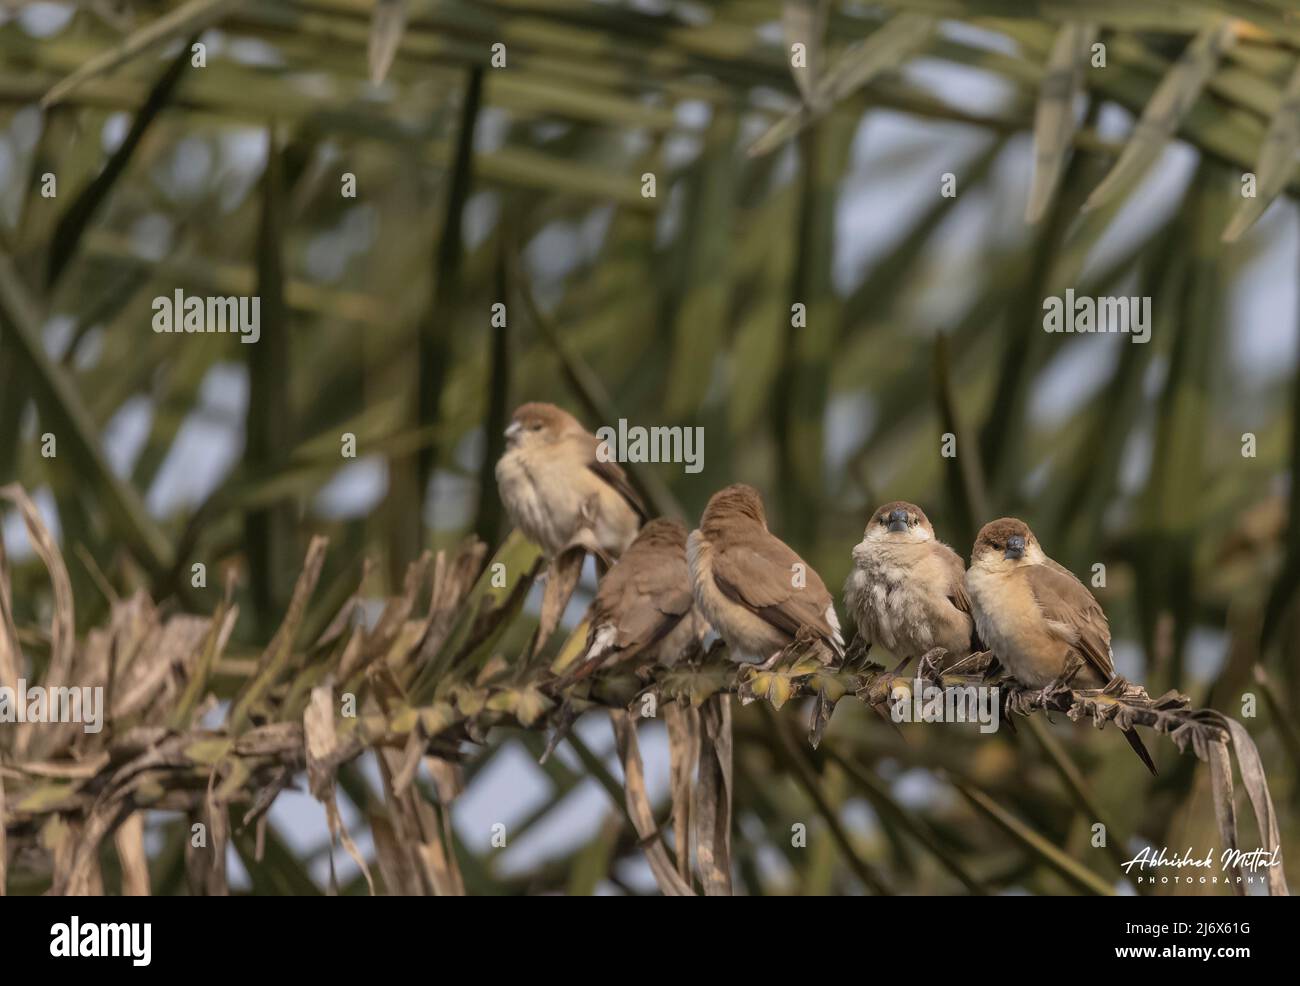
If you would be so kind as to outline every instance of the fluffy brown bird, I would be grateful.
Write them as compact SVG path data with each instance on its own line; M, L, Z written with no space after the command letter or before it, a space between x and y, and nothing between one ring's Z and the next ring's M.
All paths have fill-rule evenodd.
M623 471L615 462L601 461L597 454L600 441L567 412L549 403L527 403L517 408L505 433L508 444L495 469L500 495L512 522L551 559L574 547L585 548L610 565L630 544L648 513Z
M692 532L687 542L687 556L696 606L727 645L734 661L769 664L794 640L801 628L809 627L837 656L843 657L844 645L832 598L818 574L790 548L768 531L763 503L756 489L737 483L714 494L703 513L699 528Z
M1102 688L1116 676L1106 615L1090 592L1073 574L1046 555L1027 524L1015 518L1003 518L984 525L976 539L966 580L978 634L1015 678L1026 687L1044 689L1060 681L1077 656L1083 663L1072 682L1084 688ZM1157 771L1135 730L1128 729L1123 735L1153 775Z
M572 683L603 667L630 662L672 666L693 642L701 640L709 628L694 608L686 556L687 531L684 525L675 520L660 518L648 521L620 559L601 580L588 614L589 628L585 652L563 678L564 684Z
M950 663L983 649L975 633L970 600L965 589L965 562L950 548L937 539L932 525L921 508L905 501L893 501L878 508L868 521L861 542L852 549L853 567L844 585L844 600L849 614L867 645L879 645L903 660L918 658L937 646L947 651Z

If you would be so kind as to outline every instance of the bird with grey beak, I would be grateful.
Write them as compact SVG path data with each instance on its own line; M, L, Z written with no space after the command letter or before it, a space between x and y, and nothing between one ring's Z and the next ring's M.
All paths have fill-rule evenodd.
M1069 683L1084 688L1103 688L1116 677L1107 617L1093 595L1072 573L1046 555L1030 528L1017 518L1003 518L986 524L977 535L966 580L978 635L1022 686L1046 691L1067 683L1064 679L1071 668L1077 668ZM1151 773L1156 774L1154 763L1134 729L1123 730L1126 739Z
M600 582L587 616L589 629L584 652L558 684L562 688L602 668L633 663L639 666L659 665L671 667L708 632L708 624L698 613L694 605L686 557L687 530L681 522L661 517L648 522L622 556Z
M608 567L631 544L648 512L620 466L597 455L600 441L568 412L550 403L524 403L514 413L505 433L507 447L494 469L500 494L510 520L552 560L575 546L595 554Z
M869 649L878 644L905 663L940 647L947 653L946 668L984 649L975 632L970 600L965 589L965 564L959 555L936 537L933 526L920 506L904 501L892 501L875 510L866 525L862 539L852 550L853 567L844 584L844 599L847 611Z
M800 556L768 530L763 502L757 490L740 483L714 493L702 515L699 528L692 532L686 546L693 593L700 612L726 643L731 659L770 667L805 627L828 648L827 659L838 660L844 656L844 645L834 603L821 578Z

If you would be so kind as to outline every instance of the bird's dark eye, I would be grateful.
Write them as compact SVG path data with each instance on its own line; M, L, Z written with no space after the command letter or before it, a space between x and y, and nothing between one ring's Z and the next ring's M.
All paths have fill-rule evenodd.
M529 426L529 431L540 431L542 427L540 423L534 423Z

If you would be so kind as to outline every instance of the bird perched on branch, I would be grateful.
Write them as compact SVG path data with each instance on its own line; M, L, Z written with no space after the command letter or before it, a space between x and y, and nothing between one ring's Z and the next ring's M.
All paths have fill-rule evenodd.
M600 441L565 410L548 403L525 403L516 410L505 432L507 447L495 469L501 499L512 522L551 559L577 546L591 552L609 566L619 557L635 537L648 512L620 466L597 455Z
M868 647L878 644L906 662L939 647L947 652L950 664L983 649L975 632L970 600L965 589L965 566L961 557L936 538L933 527L921 508L905 501L893 501L878 508L867 523L861 542L852 549L853 567L844 585L845 606Z
M726 643L734 660L770 666L804 628L827 646L836 660L844 656L844 644L832 598L818 574L783 542L768 531L762 498L754 488L738 483L713 494L696 529L687 541L687 556L695 602L699 610Z
M1103 688L1116 676L1107 617L1089 590L1069 571L1045 555L1031 529L1019 519L1005 518L986 523L977 536L966 581L978 634L1019 683L1027 687L1046 690L1071 683L1084 688ZM1153 775L1157 770L1135 730L1123 730L1126 739ZM1072 667L1076 669L1070 682L1065 680Z
M567 686L603 667L631 662L672 666L692 644L702 639L709 628L695 610L686 558L687 531L682 522L659 517L648 522L622 556L601 581L588 614L589 630L584 653L560 682Z

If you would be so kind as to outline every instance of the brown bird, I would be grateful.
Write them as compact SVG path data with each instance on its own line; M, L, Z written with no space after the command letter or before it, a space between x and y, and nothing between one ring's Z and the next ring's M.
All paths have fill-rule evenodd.
M1020 684L1030 688L1046 689L1061 681L1076 656L1084 663L1072 681L1085 688L1101 688L1116 676L1107 617L1091 593L1072 573L1046 556L1029 527L1018 519L1004 518L986 524L977 536L966 581L978 634ZM1157 770L1135 730L1124 730L1124 736L1153 775Z
M588 614L589 626L585 652L561 680L567 686L603 667L630 662L672 666L693 642L701 640L709 628L694 608L686 556L687 529L681 522L660 517L648 522L619 560L601 580Z
M845 651L833 600L818 574L790 548L768 531L763 503L755 488L737 483L714 494L703 513L699 528L691 533L687 545L687 555L696 606L728 646L732 660L769 666L805 626L811 629L841 659Z
M495 469L500 495L512 522L551 559L574 547L585 548L610 565L630 544L648 513L623 470L613 461L602 461L597 453L600 441L567 412L548 403L527 403L517 408L505 433L508 444Z
M921 508L905 501L894 501L878 508L867 523L862 540L851 551L854 565L843 587L846 608L868 646L879 644L906 663L938 646L948 652L948 665L983 649L975 633L970 601L965 588L965 566L961 557L936 538L933 527Z

